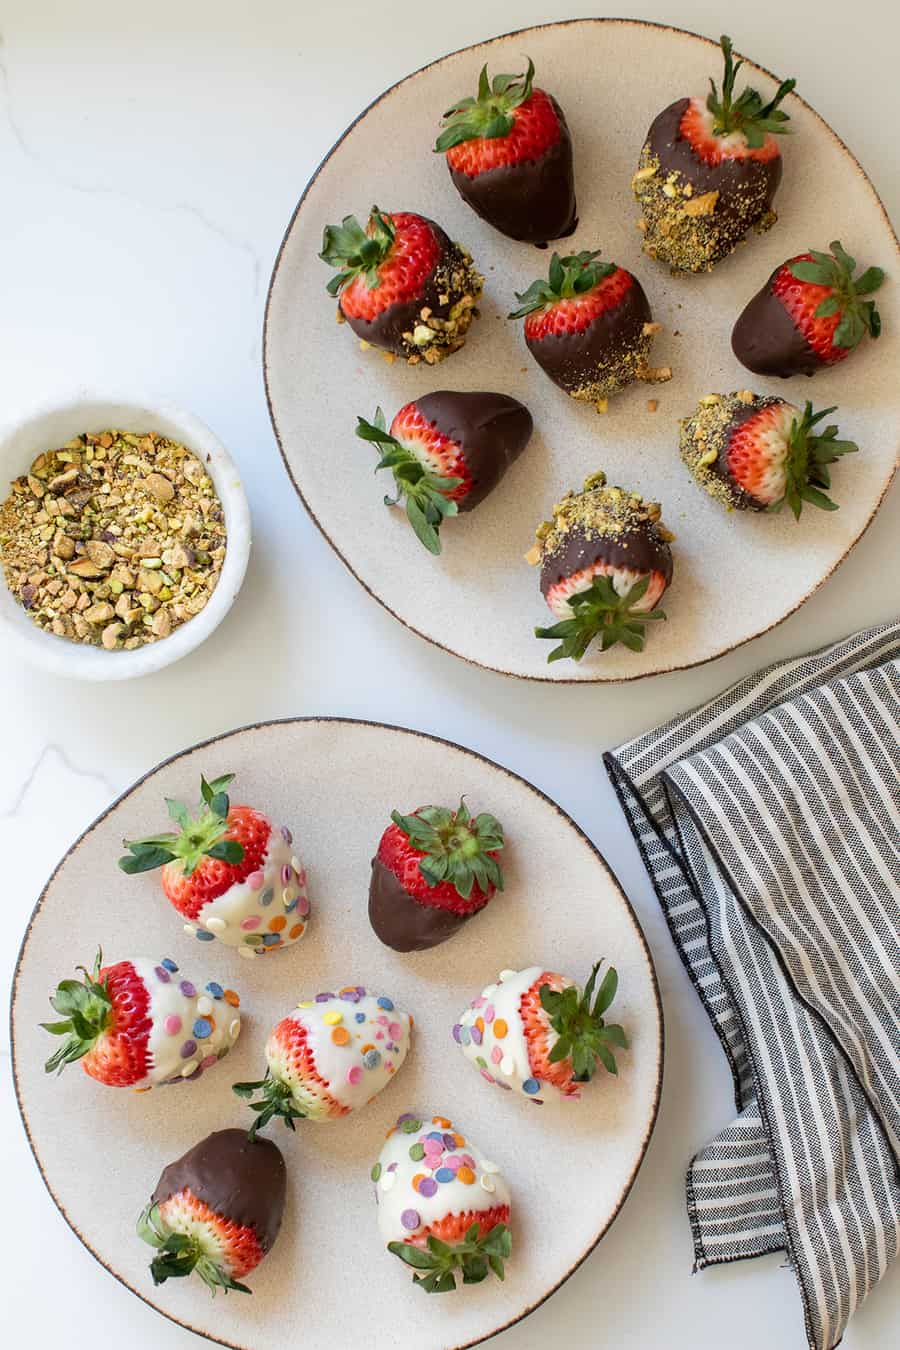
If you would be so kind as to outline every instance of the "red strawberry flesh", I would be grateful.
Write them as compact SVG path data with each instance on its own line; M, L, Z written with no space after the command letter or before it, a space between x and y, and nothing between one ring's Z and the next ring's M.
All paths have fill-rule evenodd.
M108 1024L93 1046L81 1060L84 1071L91 1077L108 1086L127 1087L138 1083L145 1077L149 1067L148 1043L152 1025L149 1013L150 998L146 987L131 962L123 961L101 969L99 979L106 984L111 1007Z
M244 851L241 863L231 864L205 855L190 876L185 876L183 864L177 858L162 868L162 888L174 907L187 919L195 920L206 904L224 894L233 886L241 884L254 872L263 868L273 827L267 817L253 807L238 805L230 808L226 818L227 826L223 838L241 843Z

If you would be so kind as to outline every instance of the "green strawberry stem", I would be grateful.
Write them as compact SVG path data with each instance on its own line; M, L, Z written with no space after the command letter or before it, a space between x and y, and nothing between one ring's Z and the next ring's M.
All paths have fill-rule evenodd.
M251 1289L236 1281L204 1251L198 1239L169 1230L163 1222L158 1205L147 1206L138 1219L136 1229L138 1236L156 1249L157 1253L151 1261L150 1270L155 1285L159 1286L171 1278L185 1277L195 1272L202 1278L214 1295L220 1289L251 1294Z
M461 1270L464 1284L481 1283L491 1270L501 1282L505 1275L504 1261L510 1257L512 1244L511 1233L506 1224L498 1223L481 1238L479 1222L475 1221L466 1232L463 1241L452 1245L444 1242L433 1235L427 1236L427 1250L406 1242L393 1241L387 1244L389 1251L415 1270L423 1273L414 1275L413 1281L427 1293L440 1293L449 1292L457 1288L455 1272Z
M614 967L608 967L594 998L596 980L602 961L597 961L581 996L575 985L556 992L547 984L539 988L541 1003L558 1038L549 1055L549 1060L553 1063L571 1059L574 1082L587 1082L593 1077L599 1060L611 1075L618 1074L613 1047L625 1049L628 1043L621 1025L605 1023L603 1016L614 1000L618 986L618 976Z
M89 1052L110 1023L113 1011L106 981L99 978L102 965L102 952L98 950L92 972L82 965L75 968L83 972L83 980L63 980L50 1000L51 1006L66 1020L39 1024L50 1034L66 1038L45 1064L46 1073L59 1072L68 1064L81 1058Z
M773 99L764 105L761 95L755 89L745 88L737 99L733 98L735 79L744 62L740 59L734 62L731 39L724 35L719 39L724 57L724 74L721 98L714 81L710 79L711 91L707 98L707 107L714 117L713 135L726 136L734 132L743 132L749 148L756 149L764 145L766 134L787 134L790 130L784 125L790 117L778 106L794 88L797 80L790 79L781 83Z
M560 645L549 654L547 663L566 658L580 660L596 637L600 635L602 652L620 642L635 652L643 649L645 638L644 627L647 622L666 619L663 610L639 611L634 608L647 591L650 576L641 577L624 596L616 591L609 575L596 575L588 588L569 597L568 601L574 616L552 626L535 628L535 636L544 639L561 639Z
M201 776L201 791L204 807L196 818L192 818L183 803L173 799L165 799L170 817L180 828L179 833L168 833L133 841L123 841L129 853L119 859L118 866L129 875L151 870L176 860L181 860L185 877L191 876L205 855L237 866L244 858L244 848L238 841L226 839L229 798L224 791L234 779L234 774L226 774L209 783Z
M534 73L534 63L529 59L526 74L495 76L492 82L488 80L487 65L480 72L477 97L464 99L444 114L444 127L435 144L435 152L442 153L463 142L477 138L492 139L508 135L514 127L513 111L531 98Z
M812 434L812 429L824 418L837 410L833 406L814 414L811 402L807 401L801 421L794 419L791 428L788 453L785 462L786 482L784 496L767 508L771 512L779 512L786 503L798 520L804 501L829 512L839 508L821 489L831 487L828 465L846 454L858 452L857 443L837 439L838 427L832 423L819 433Z
M497 860L490 855L504 848L505 842L502 827L494 816L484 812L472 818L462 798L456 811L444 807L426 806L407 817L394 810L390 818L407 836L412 846L426 855L419 861L419 871L430 887L449 881L463 899L469 899L474 884L485 894L492 885L502 891L504 887L503 872Z
M885 273L880 267L869 267L855 280L856 260L843 249L840 241L834 241L829 245L831 254L809 249L812 261L800 261L789 264L790 273L800 281L827 287L832 291L816 308L815 317L822 318L840 313L841 319L832 338L833 346L844 349L853 349L867 332L874 338L879 338L881 330L881 320L875 302L861 298L879 289L885 280Z
M305 1118L306 1112L296 1103L289 1085L273 1076L268 1069L263 1080L233 1084L233 1090L235 1094L248 1101L251 1110L257 1113L257 1118L248 1132L248 1138L254 1142L258 1131L262 1129L274 1118L281 1118L285 1127L295 1130L294 1120ZM261 1094L257 1100L250 1100L257 1093Z
M396 231L392 220L373 205L370 214L367 230L362 228L355 216L346 216L339 226L326 226L323 235L323 245L319 257L327 263L340 269L327 285L329 295L336 296L357 276L363 275L370 290L376 289L382 284L378 268L388 255L394 242Z
M387 430L384 412L378 407L373 424L358 416L357 436L381 447L381 457L375 469L391 468L394 476L397 496L385 495L385 505L393 506L404 500L407 517L418 539L431 554L438 555L441 551L439 528L444 519L458 514L457 503L447 496L462 484L462 478L445 476L431 472Z
M554 252L551 259L547 280L539 279L533 282L524 293L515 293L521 306L507 316L511 319L518 319L536 311L550 307L561 300L574 298L589 291L603 279L617 271L616 264L596 262L601 250L593 250L563 257Z

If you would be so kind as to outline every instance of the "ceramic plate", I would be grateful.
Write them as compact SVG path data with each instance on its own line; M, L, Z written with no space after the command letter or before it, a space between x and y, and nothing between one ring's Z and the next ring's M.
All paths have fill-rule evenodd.
M57 1205L82 1242L122 1282L168 1317L213 1340L245 1350L280 1350L301 1340L305 1350L365 1344L372 1350L395 1350L400 1324L406 1344L429 1350L472 1345L522 1317L552 1292L590 1252L623 1204L645 1152L656 1115L662 1072L662 1015L651 957L630 906L595 848L558 806L520 778L467 750L424 735L366 723L302 719L243 729L179 755L143 779L102 816L68 852L39 899L15 974L12 1015L14 1068L20 1106L37 1162ZM363 1111L339 1122L273 1131L289 1165L289 1194L284 1229L272 1253L251 1278L254 1295L211 1298L198 1281L172 1281L154 1290L147 1266L150 1251L134 1235L134 1222L164 1166L213 1129L249 1119L230 1083L258 1077L269 1027L306 996L348 983L391 994L417 1021L413 1049L398 1078ZM304 941L264 961L240 961L231 948L189 939L151 876L128 879L115 867L123 837L135 837L160 822L163 796L194 799L200 774L237 773L238 800L250 800L293 829L297 851L307 868L314 920ZM89 963L100 939L108 960L143 954L172 957L186 974L233 986L242 996L244 1032L227 1062L186 1087L139 1094L94 1085L76 1066L58 1078L45 1076L47 993L78 959ZM500 1164L513 1190L515 1251L505 1280L430 1298L414 1287L405 1268L381 1248L368 1173L391 1123L410 1109L449 1116ZM451 1027L460 1012L501 969L540 962L581 976L593 953L607 957L620 971L617 1015L631 1038L617 1080L602 1074L579 1103L548 1102L540 1109L484 1083L451 1042ZM507 890L455 938L432 951L404 957L382 946L369 929L366 912L369 862L392 807L457 799L461 793L505 822Z
M766 381L749 375L731 354L730 332L737 315L780 260L839 237L855 256L899 276L897 240L874 189L854 157L816 113L796 95L786 101L794 135L783 138L784 180L775 203L781 220L706 276L677 278L642 254L630 184L645 133L656 113L680 96L704 93L722 66L717 44L682 31L637 21L591 19L527 29L447 56L392 87L350 126L311 180L290 223L273 275L267 310L264 363L272 418L289 473L307 509L340 557L371 594L417 634L473 663L519 677L564 681L623 680L706 662L763 633L795 610L834 570L870 522L893 473L900 428L900 290L894 282L879 293L885 336L814 380ZM539 83L559 97L573 134L580 225L562 251L596 248L638 275L665 330L655 341L651 360L675 369L669 385L633 387L612 401L605 417L569 399L539 370L524 346L520 323L506 322L515 294L547 270L548 253L506 239L481 222L455 193L442 157L431 153L440 112L473 91L483 62L494 72L522 70L527 55L535 61ZM652 626L643 654L622 648L547 666L548 643L533 637L534 625L552 622L524 556L555 500L599 467L616 482L663 503L665 521L676 534L674 583L664 600L669 622ZM436 367L389 366L377 351L362 352L348 327L339 328L325 286L331 273L318 258L324 226L352 212L364 217L371 204L426 213L469 248L486 281L482 312L463 350ZM384 485L373 476L374 450L354 437L355 413L370 417L379 404L389 415L417 395L439 389L489 389L514 395L531 407L537 428L532 443L495 492L472 513L443 528L444 554L435 560L418 544L401 513L383 507ZM706 392L750 388L822 407L839 404L841 433L859 443L862 452L834 470L834 493L842 509L828 516L810 508L798 526L788 511L777 517L726 512L693 483L679 457L677 423ZM771 76L750 64L742 73L765 94L777 87Z

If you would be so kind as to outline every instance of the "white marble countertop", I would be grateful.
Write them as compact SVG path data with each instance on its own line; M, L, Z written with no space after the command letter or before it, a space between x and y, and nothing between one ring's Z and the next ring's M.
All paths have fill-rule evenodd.
M310 172L349 120L388 84L436 55L507 28L597 10L577 0L456 0L442 7L343 0L339 9L302 0L160 0L142 7L108 0L0 0L0 387L4 420L63 388L144 387L194 411L216 430L243 469L255 522L255 548L247 586L221 629L197 654L150 679L126 685L80 686L0 663L0 844L5 912L0 967L7 985L33 899L60 853L110 798L160 758L215 732L269 717L320 712L413 725L472 746L534 780L576 818L602 848L637 908L654 952L667 1016L667 1062L662 1107L650 1151L628 1203L602 1245L558 1295L495 1344L514 1350L557 1344L582 1347L798 1350L806 1344L794 1279L778 1257L691 1274L691 1246L681 1183L686 1160L733 1115L727 1065L674 950L600 762L601 750L706 697L755 667L890 616L899 564L896 488L846 564L798 613L764 638L705 668L620 687L554 687L511 681L473 669L416 639L368 598L336 559L293 498L276 451L264 401L260 363L261 320L267 279L286 221ZM2 1134L6 1187L0 1244L10 1345L89 1347L98 1343L185 1350L201 1342L137 1302L93 1261L61 1221L31 1161L4 1072ZM771 69L797 76L800 90L862 159L895 219L900 201L895 149L900 93L894 70L900 19L890 0L856 0L843 34L816 0L760 0L727 17L736 43ZM896 1271L858 1313L845 1339L846 1350L879 1350L898 1332ZM705 0L616 0L615 10L719 35L723 8Z

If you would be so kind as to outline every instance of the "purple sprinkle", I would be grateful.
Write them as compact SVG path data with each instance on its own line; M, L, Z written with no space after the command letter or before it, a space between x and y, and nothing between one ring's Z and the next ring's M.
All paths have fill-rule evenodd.
M453 1038L458 1044L460 1041L461 1025L457 1023L453 1026L452 1031Z
M419 1213L415 1210L411 1209L406 1209L401 1213L400 1220L404 1228L411 1231L417 1230L421 1222Z
M334 998L334 994L329 992L320 993L315 996L315 1001L319 1003L328 1001Z
M397 1170L398 1165L396 1162L392 1162L392 1163L388 1165L387 1170L388 1172L392 1172Z
M196 994L196 989L193 983L187 980L180 981L179 987L183 995L188 998L193 998Z
M398 1117L397 1123L398 1125L407 1120L410 1120L416 1118L414 1113L409 1112L403 1114Z
M160 981L164 983L169 983L171 978L168 970L161 965L156 967L155 968L155 974Z
M339 996L342 1000L354 1003L359 1003L360 995L355 990L344 990Z
M281 826L280 831L281 835L285 843L289 845L293 844L293 837L291 832L287 826Z
M357 985L356 990L357 994L361 997L363 997L366 995L366 991L364 987L358 986Z
M482 1033L478 1027L473 1025L470 1029L470 1034L472 1042L477 1045L482 1044L483 1037Z
M281 869L281 878L282 884L286 886L290 883L292 874L289 864L284 864Z
M431 1198L436 1194L438 1187L434 1179L430 1177L425 1177L418 1185L419 1194L426 1198Z
M445 1133L442 1137L442 1141L446 1149L452 1150L456 1145L456 1141L453 1135Z
M190 1039L183 1043L180 1052L182 1058L189 1059L196 1053L197 1045L195 1041Z

